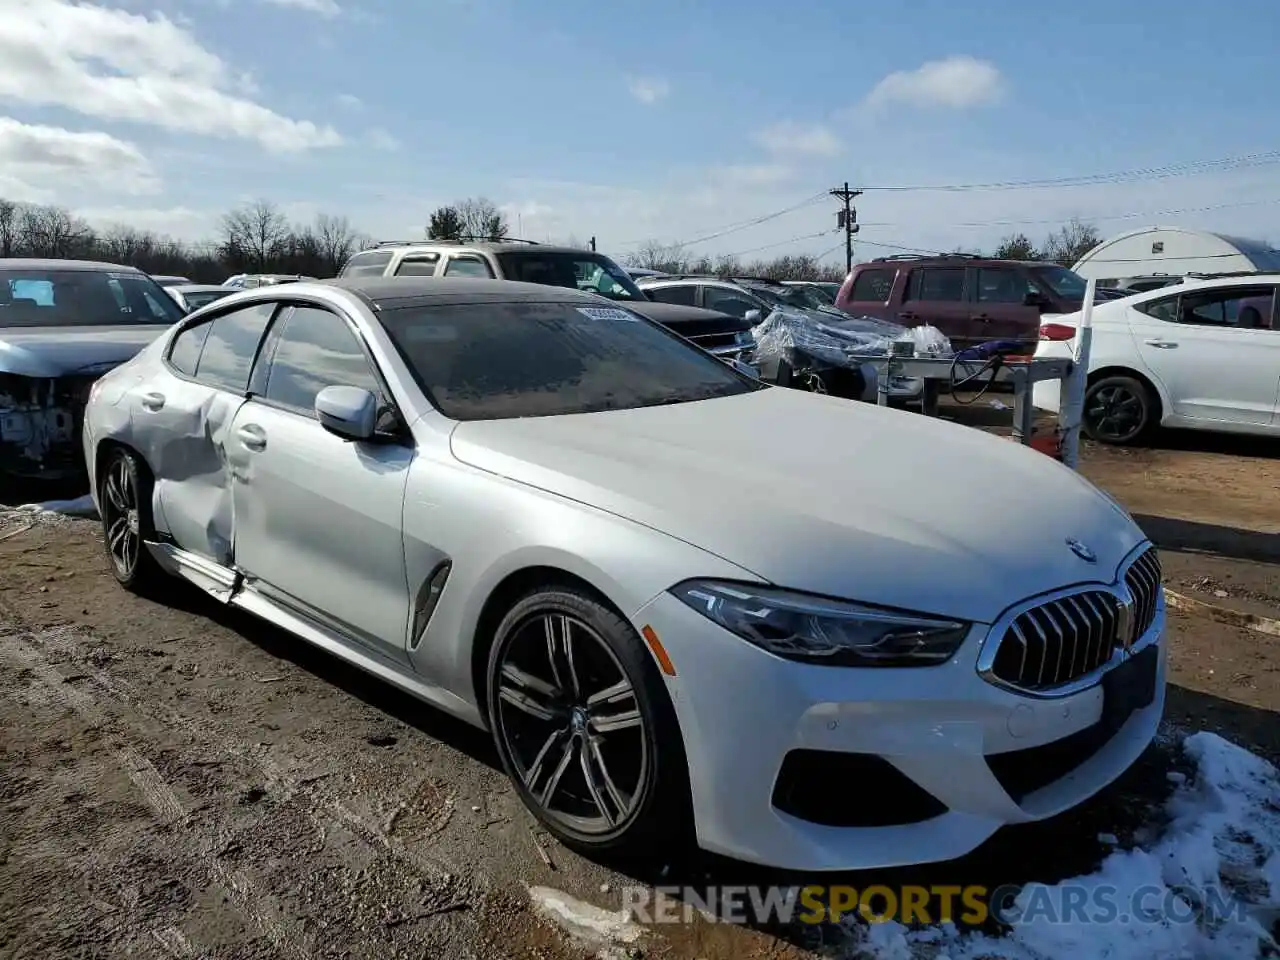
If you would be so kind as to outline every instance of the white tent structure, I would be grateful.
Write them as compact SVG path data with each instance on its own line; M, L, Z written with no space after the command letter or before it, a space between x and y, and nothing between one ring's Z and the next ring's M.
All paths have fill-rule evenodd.
M1104 241L1090 250L1074 265L1073 270L1085 279L1097 279L1100 286L1113 285L1119 279L1161 274L1179 276L1189 273L1216 273L1250 271L1280 271L1280 251L1263 242L1183 227L1153 226L1122 234Z

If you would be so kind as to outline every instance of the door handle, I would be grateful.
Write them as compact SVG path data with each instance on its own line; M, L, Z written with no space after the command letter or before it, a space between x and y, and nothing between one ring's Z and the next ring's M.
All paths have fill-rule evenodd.
M140 402L144 409L154 412L158 411L164 407L166 399L162 394L155 392L149 392L142 396Z
M1165 349L1171 349L1177 347L1179 343L1160 339L1148 339L1143 342L1148 345L1158 348Z
M972 320L985 323L991 322L993 318L989 315L984 313L977 315L971 317Z
M253 424L248 424L238 428L237 435L244 447L252 451L260 451L266 448L266 436L261 427Z
M919 319L919 315L913 312L903 312L898 314L899 319L904 320L911 321Z

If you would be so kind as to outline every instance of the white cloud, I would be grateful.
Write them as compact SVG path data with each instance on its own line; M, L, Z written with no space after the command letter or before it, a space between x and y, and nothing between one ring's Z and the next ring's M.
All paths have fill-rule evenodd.
M0 115L0 192L11 198L40 202L53 198L60 192L81 187L102 187L130 194L143 194L157 191L160 185L151 164L136 146L102 132L77 132L58 127L26 124Z
M1001 73L993 63L968 56L959 55L928 62L914 70L893 72L880 80L867 96L865 103L873 107L897 103L919 107L968 108L996 101L1003 95L1005 86Z
M772 153L780 155L788 154L826 157L835 156L841 152L842 144L832 129L820 124L806 125L790 122L782 122L758 131L754 137L755 141Z
M294 9L315 14L327 18L337 17L343 11L335 0L266 0L276 6Z
M74 212L97 229L105 230L117 225L121 225L187 241L208 240L216 231L220 216L216 213L194 209L185 206L163 207L108 206L82 208Z
M667 97L671 91L670 83L662 77L633 77L628 79L628 90L637 101L647 105L651 105Z
M720 179L735 186L752 186L775 185L790 180L795 172L790 167L780 164L738 164L718 167L712 172Z
M6 17L0 35L0 97L38 107L61 107L104 120L147 124L178 132L250 139L275 152L288 152L340 144L341 138L332 127L291 119L247 98L253 86L212 52L202 47L193 35L161 14L149 17L121 10L60 0L26 0L19 15Z
M375 149L383 151L394 151L399 149L401 145L399 140L386 130L381 128L376 128L368 132L368 141Z
M357 110L362 109L364 105L362 100L354 95L345 93L339 95L335 98L337 103L341 106L348 109Z

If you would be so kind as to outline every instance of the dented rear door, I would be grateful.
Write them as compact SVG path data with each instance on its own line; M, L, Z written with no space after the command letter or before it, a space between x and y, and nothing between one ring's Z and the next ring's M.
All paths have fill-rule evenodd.
M245 398L256 354L277 304L269 301L226 311L177 334L159 372L131 389L127 398L136 438L156 480L154 500L157 526L169 533L179 547L228 566L233 562L234 524L230 468L227 455L228 431Z

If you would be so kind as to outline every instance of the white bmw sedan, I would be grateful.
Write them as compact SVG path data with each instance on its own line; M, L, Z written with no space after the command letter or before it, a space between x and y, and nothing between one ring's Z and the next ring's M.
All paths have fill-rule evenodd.
M796 869L864 868L955 858L1005 825L1048 817L1081 803L1128 768L1151 741L1165 701L1164 607L1156 552L1124 510L1071 470L1021 445L917 415L761 384L634 313L578 291L493 280L361 278L261 288L201 308L94 387L82 436L112 572L127 590L155 591L176 574L450 713L489 730L522 801L559 839L588 851L671 843L686 827L702 847L749 861Z

